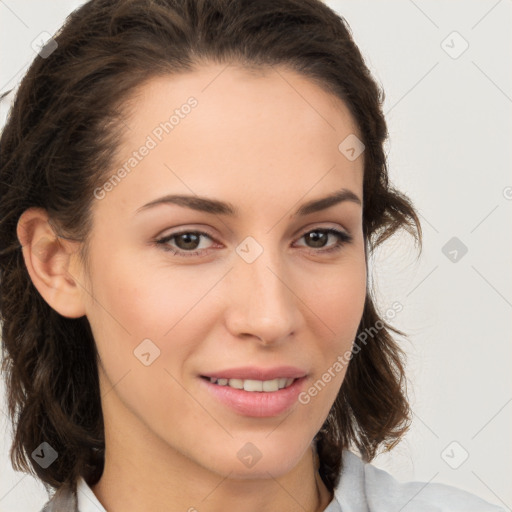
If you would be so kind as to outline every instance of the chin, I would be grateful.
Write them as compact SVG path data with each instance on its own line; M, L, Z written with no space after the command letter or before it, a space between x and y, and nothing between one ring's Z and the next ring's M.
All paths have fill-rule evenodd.
M292 442L277 438L271 441L272 435L268 436L268 432L259 438L254 437L252 442L248 440L251 436L245 437L243 441L233 440L218 453L211 453L208 466L215 472L233 479L245 480L250 479L267 479L271 476L278 478L292 471L300 462L310 444L308 440Z

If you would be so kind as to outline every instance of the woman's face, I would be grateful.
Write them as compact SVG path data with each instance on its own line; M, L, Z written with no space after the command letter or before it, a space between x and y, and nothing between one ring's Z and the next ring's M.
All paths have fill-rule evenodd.
M236 67L211 65L189 74L155 78L140 89L126 122L126 131L112 179L94 192L89 274L83 274L83 301L101 359L100 374L108 451L123 450L127 458L176 461L236 478L280 476L297 466L326 418L345 376L346 363L364 308L366 274L362 219L363 156L355 138L359 132L346 106L302 76L280 68L257 74ZM341 191L341 201L316 202ZM175 201L159 201L166 196L185 196ZM224 379L213 384L206 376Z

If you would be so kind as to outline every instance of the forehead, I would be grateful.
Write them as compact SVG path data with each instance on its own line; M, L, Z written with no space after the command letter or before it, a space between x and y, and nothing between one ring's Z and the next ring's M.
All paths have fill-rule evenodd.
M109 195L111 202L122 199L123 204L135 208L163 193L193 193L205 196L220 197L237 205L244 203L250 208L250 199L263 197L293 204L306 194L311 199L345 186L362 197L363 155L354 160L347 159L338 146L348 137L360 136L359 130L347 107L341 100L325 91L307 78L287 69L275 67L262 70L247 69L231 65L208 65L186 74L156 77L143 84L130 99L125 120L126 129L111 174L123 166L127 172Z

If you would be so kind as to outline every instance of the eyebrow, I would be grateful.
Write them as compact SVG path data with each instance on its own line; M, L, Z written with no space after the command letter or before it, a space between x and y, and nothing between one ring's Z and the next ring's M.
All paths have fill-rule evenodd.
M137 209L136 213L140 212L161 204L172 204L211 214L231 216L235 217L239 216L239 210L231 203L205 197L185 195L167 195L149 202ZM312 200L304 204L295 212L293 216L305 216L320 211L324 210L339 203L347 201L362 205L360 198L354 193L347 189L341 189L323 198Z

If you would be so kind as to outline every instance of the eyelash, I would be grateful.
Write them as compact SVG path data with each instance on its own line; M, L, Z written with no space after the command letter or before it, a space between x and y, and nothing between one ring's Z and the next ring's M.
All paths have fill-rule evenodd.
M205 236L213 241L213 238L208 233L201 231L188 230L170 234L162 238L154 240L154 242L165 251L170 252L178 256L188 257L197 256L208 252L211 248L192 251L185 251L180 249L176 249L168 246L167 242L183 234L192 234ZM327 249L322 249L316 250L312 248L309 248L311 253L319 253L323 254L337 252L346 244L351 243L353 239L351 235L333 228L318 228L305 232L299 239L312 232L321 232L325 234L334 234L338 239L335 245Z

